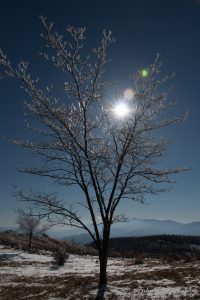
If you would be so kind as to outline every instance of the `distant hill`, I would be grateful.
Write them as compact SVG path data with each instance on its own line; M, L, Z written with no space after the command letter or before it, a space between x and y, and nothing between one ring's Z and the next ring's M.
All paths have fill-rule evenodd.
M183 223L171 220L166 220L144 219L133 219L133 221L129 223L126 223L122 225L114 225L111 232L111 237L123 237L140 236L163 235L167 234L174 235L179 235L200 236L200 222ZM86 232L81 234L75 234L69 235L63 238L65 240L73 241L77 243L84 244L90 243L92 241L90 237Z

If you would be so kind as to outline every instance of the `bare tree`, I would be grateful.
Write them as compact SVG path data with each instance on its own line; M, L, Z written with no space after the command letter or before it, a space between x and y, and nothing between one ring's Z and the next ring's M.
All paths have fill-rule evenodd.
M18 68L14 68L6 56L1 51L0 64L5 68L2 77L11 77L19 79L30 97L30 101L25 106L29 114L34 117L33 126L27 123L27 127L35 132L39 138L32 141L14 141L18 146L28 149L43 160L43 164L36 167L25 167L20 170L24 173L47 177L58 183L67 187L74 185L81 189L83 197L78 203L66 198L62 201L54 194L50 194L43 192L19 193L20 199L27 201L33 205L40 217L46 217L50 223L68 225L86 230L90 235L98 249L100 265L99 292L97 299L102 298L103 290L107 283L107 259L111 225L116 222L126 221L126 217L117 210L118 204L122 201L133 200L143 203L145 194L155 195L166 190L170 181L170 175L183 171L183 168L162 168L159 163L171 141L161 136L160 129L184 120L185 116L168 118L164 112L175 104L167 102L168 90L164 92L163 85L170 78L165 75L160 79L160 70L161 64L158 58L142 74L140 71L130 78L134 94L128 99L123 99L122 104L119 99L114 100L109 96L113 84L103 79L104 66L108 62L107 55L108 48L114 41L111 31L103 31L103 36L99 46L93 50L91 57L84 55L83 45L86 29L82 28L68 27L69 40L65 41L64 37L53 30L53 24L47 22L45 18L41 17L44 30L42 36L49 50L55 51L55 55L45 53L41 54L46 60L63 71L66 77L64 84L64 101L60 100L51 96L51 86L44 89L38 86L38 81L33 79L28 71L28 63L24 61L19 62ZM116 109L116 102L121 105L119 115ZM91 222L85 221L87 216ZM81 207L81 211L77 209Z
M48 227L46 226L41 226L41 222L39 218L38 217L34 217L31 213L27 214L20 210L18 213L17 217L16 222L18 225L18 227L19 231L27 235L28 237L28 246L29 250L31 249L32 239L35 234L41 234L48 230Z

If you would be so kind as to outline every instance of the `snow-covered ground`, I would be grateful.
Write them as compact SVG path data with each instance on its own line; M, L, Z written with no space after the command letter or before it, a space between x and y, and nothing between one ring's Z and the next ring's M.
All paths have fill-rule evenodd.
M58 267L54 264L53 259L50 253L43 255L26 253L22 251L0 247L0 299L4 300L19 299L48 299L52 300L69 299L94 299L96 292L98 280L99 263L97 257L70 255L68 259L63 267ZM164 264L157 260L145 260L143 264L139 265L134 265L134 259L110 258L108 262L108 277L109 283L105 295L105 299L118 299L122 300L129 299L139 299L143 300L154 299L200 299L200 262L183 263L185 262L168 263Z

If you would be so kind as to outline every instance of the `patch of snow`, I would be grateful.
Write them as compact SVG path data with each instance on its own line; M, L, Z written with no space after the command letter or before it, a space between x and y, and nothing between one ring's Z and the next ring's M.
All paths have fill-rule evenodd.
M172 267L178 271L178 267L168 264L163 266L159 261L147 260L146 259L144 265L134 265L134 261L130 259L116 258L108 258L108 275L112 275L113 280L108 285L105 296L105 299L110 297L111 295L115 295L115 299L126 300L124 299L137 300L151 299L154 300L167 299L172 296L176 299L180 299L180 297L193 297L198 294L198 287L197 285L199 278L194 279L190 277L186 276L185 277L188 286L175 286L175 282L169 279L149 280L145 279L145 274L151 272L168 269ZM26 286L40 286L40 283L34 282L34 278L41 278L47 276L62 277L66 274L80 277L89 276L93 277L99 273L99 266L98 257L72 255L71 253L64 266L60 267L56 266L53 262L53 257L48 253L44 255L27 253L19 250L0 248L0 259L9 263L5 265L3 263L0 269L1 278L2 278L0 286L14 286L18 285L15 281L16 277L20 278L29 277L33 277L33 283L25 283ZM95 285L91 279L90 296L96 294ZM144 272L144 279L133 279L128 275L134 272L134 278L137 278L137 273L142 278ZM127 273L127 279L121 280L122 279L117 280L117 275L122 275ZM78 288L73 296L78 298L80 292ZM49 300L64 300L60 298L50 297ZM199 263L195 262L196 267L200 268ZM185 268L189 267L184 264ZM190 267L193 265L190 262ZM8 265L12 262L10 266Z
M191 297L195 296L196 292L197 292L196 289L194 290L186 288L179 286L175 287L157 287L147 292L147 296L152 298L153 299L157 300L161 299L165 299L169 297L169 296L173 296L176 299L180 299L180 296L185 297L189 296Z
M143 280L137 280L137 281L141 286L141 284L146 285L161 285L165 286L167 285L171 285L175 283L173 280L166 279L158 280L147 280L141 279Z

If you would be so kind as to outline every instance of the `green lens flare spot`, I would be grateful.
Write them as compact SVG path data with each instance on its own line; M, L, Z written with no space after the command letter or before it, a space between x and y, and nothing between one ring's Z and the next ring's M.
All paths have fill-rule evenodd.
M147 77L149 74L147 69L142 69L141 72L141 76L143 77Z

